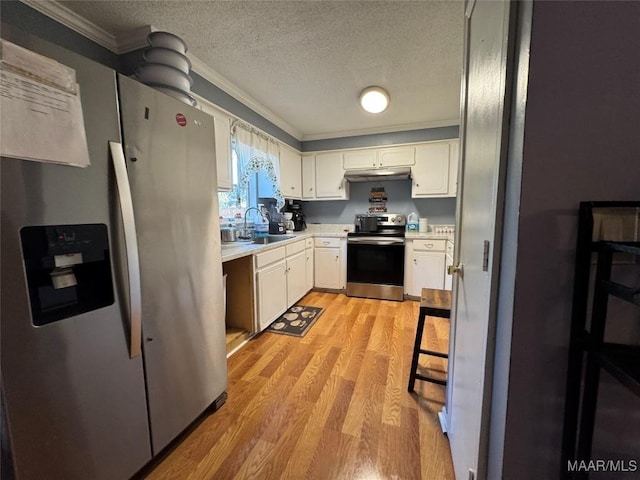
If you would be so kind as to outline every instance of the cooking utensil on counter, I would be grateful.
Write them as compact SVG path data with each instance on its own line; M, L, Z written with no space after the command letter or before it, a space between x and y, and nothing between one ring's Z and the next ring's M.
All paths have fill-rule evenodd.
M233 227L222 227L220 230L222 242L226 243L230 242L234 242L238 240L238 231Z

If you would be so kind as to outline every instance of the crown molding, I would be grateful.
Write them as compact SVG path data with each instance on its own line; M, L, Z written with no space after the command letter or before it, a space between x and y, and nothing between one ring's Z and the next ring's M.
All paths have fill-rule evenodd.
M458 126L460 122L459 119L452 119L439 121L397 125L345 131L328 132L320 134L303 135L301 141L305 141L322 140L339 138L388 133L435 128L454 126Z
M301 139L302 133L256 100L245 92L234 85L227 79L211 67L187 51L187 55L192 63L192 70L243 104L298 140Z
M56 1L44 0L19 0L23 3L62 24L89 39L115 53L119 53L118 46L115 36L106 31L75 13Z
M221 74L192 54L186 52L192 63L192 70L279 128L300 141L318 140L413 130L459 125L459 119L390 126L375 128L330 132L319 134L305 135L248 94L233 84ZM93 23L85 19L54 0L19 0L23 3L111 51L119 55L147 46L147 34L157 30L154 26L147 26L136 29L124 35L116 37Z
M147 25L133 30L117 37L116 40L118 48L116 53L121 54L147 47L149 46L147 38L150 33L159 30L151 25Z
M125 35L117 37L107 32L91 22L78 15L54 0L19 0L25 4L117 54L121 54L147 46L147 34L157 30L154 26L147 26L136 29ZM234 85L223 76L192 54L186 52L192 63L192 70L273 124L298 140L302 137L302 133L245 92Z

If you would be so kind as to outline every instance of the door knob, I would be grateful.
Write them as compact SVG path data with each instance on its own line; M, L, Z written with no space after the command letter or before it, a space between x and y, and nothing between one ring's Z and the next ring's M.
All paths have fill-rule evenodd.
M447 271L448 275L460 274L458 275L462 276L463 274L463 265L464 264L460 263L457 265L450 265L447 267Z

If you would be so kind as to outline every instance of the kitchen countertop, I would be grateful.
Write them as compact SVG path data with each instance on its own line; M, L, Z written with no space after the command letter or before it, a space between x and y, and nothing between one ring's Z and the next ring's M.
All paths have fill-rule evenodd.
M452 242L454 241L454 235L452 234L433 233L433 232L422 233L416 232L417 233L409 232L405 232L405 239L410 240L408 239L433 240L448 240Z
M282 240L268 244L257 244L241 241L222 244L222 262L226 262L247 256L281 247L293 243L302 239L317 237L331 237L346 238L348 232L353 230L353 225L331 224L310 224L306 230L301 232L295 232L283 235L285 237L292 237L285 240Z
M317 237L336 237L341 238L346 237L348 232L353 231L354 226L349 224L309 224L306 230L301 232L295 232L288 234L282 235L290 238L265 245L241 241L230 243L222 244L222 261L227 262L235 259L285 246L302 239ZM405 232L405 239L432 240L445 240L454 241L454 235L430 232L426 233L412 232Z

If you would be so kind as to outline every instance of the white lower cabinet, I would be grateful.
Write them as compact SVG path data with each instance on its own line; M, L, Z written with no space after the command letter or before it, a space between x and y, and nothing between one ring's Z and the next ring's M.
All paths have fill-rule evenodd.
M453 242L448 240L446 243L445 267L444 278L444 290L452 290L453 276L447 273L448 267L453 265Z
M287 303L288 307L292 305L307 293L306 284L306 262L305 241L301 240L292 244L286 246L286 277Z
M314 238L314 255L315 287L333 289L343 289L342 275L343 263L343 256L341 246L340 238L320 237Z
M305 276L305 287L307 292L311 290L314 286L314 243L313 238L308 238L305 242L305 259L306 263Z
M255 255L256 281L256 314L258 331L262 331L271 323L302 297L311 289L307 277L307 241L301 240L296 242Z
M407 241L405 256L405 290L408 295L420 297L422 288L444 289L445 261L445 252L446 240L419 240L415 239Z
M287 301L286 276L286 261L282 259L264 268L257 271L256 276L257 311L258 331L262 331L272 322L288 308Z

